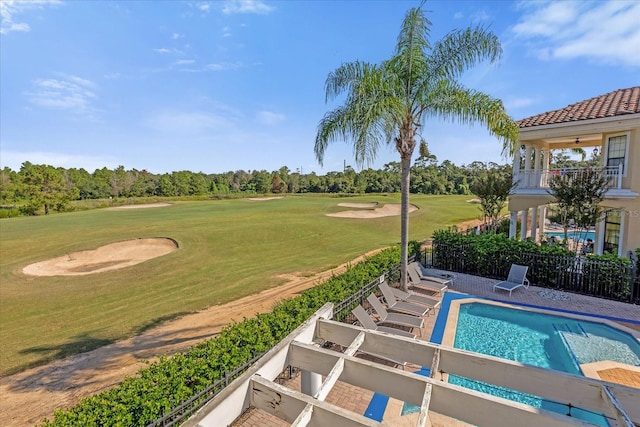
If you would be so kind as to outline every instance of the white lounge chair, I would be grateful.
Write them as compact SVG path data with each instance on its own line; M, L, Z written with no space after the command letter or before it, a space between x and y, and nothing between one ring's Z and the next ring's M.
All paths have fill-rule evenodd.
M389 301L395 300L399 300L402 302L419 304L430 308L431 309L435 309L439 307L440 301L429 297L416 294L415 293L405 292L400 289L389 286L387 282L385 281L378 285L386 301L390 305Z
M358 305L352 312L362 327L369 330L373 330L381 332L384 332L415 339L416 335L410 332L390 327L382 326L377 324L370 316L362 306Z
M417 338L415 334L405 331L393 328L377 325L362 306L358 305L352 312L362 327L368 330L371 330L393 334L414 339ZM402 366L403 371L405 369L407 362L395 360L375 353L358 350L359 353L367 354L374 357Z
M409 279L413 288L424 290L435 293L439 293L441 294L448 289L448 285L446 284L439 283L430 279L421 279L414 267L409 266L407 270L409 275Z
M414 303L402 301L398 301L395 297L392 292L385 295L385 292L383 292L383 296L387 306L388 311L407 314L415 316L423 317L429 313L430 307ZM388 284L387 287L388 290Z
M441 276L436 276L432 274L429 274L427 268L423 266L420 262L416 261L410 264L409 268L413 267L423 281L424 280L433 281L440 284L450 286L454 285L454 275L449 275L449 278Z
M372 294L366 299L372 307L374 312L378 314L379 320L375 323L378 325L387 325L402 326L412 328L418 328L420 337L421 335L421 329L424 325L424 319L418 316L401 313L389 313L375 295L376 294Z
M510 268L509 274L507 280L496 283L493 287L494 293L498 288L509 292L509 296L511 296L512 291L521 287L528 288L530 283L526 276L528 270L528 266L523 266L515 264L512 264Z

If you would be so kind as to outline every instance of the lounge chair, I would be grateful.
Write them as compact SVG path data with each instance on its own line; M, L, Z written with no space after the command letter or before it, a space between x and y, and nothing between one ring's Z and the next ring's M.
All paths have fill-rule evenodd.
M400 313L423 317L429 313L430 307L414 303L409 302L399 301L394 297L392 292L386 295L383 291L383 296L385 301L387 305L387 310L391 312L395 312Z
M498 288L509 292L509 296L511 296L512 291L518 288L523 287L528 288L530 283L526 276L528 270L528 266L523 266L515 264L512 264L510 268L509 274L507 280L496 283L493 287L494 293Z
M448 285L446 284L439 283L430 279L421 279L416 270L410 266L407 270L409 275L409 279L411 283L411 287L418 289L424 290L435 293L439 293L441 294L448 289Z
M440 306L441 302L436 299L410 292L405 292L400 289L389 286L387 282L385 281L379 285L379 287L387 303L394 298L403 302L419 304L435 310Z
M415 261L410 264L408 268L412 268L419 274L420 279L424 280L433 281L440 284L449 286L453 286L453 279L454 275L450 275L450 279L442 276L434 276L433 274L429 274L427 268L423 266L420 262Z
M370 316L363 307L359 305L354 309L352 311L357 320L363 328L376 331L389 333L401 336L415 339L416 335L410 332L409 332L395 328L378 325Z
M384 332L410 338L415 339L417 335L401 330L377 325L362 306L358 305L352 312L362 327L369 330ZM375 353L358 350L359 353L367 354L374 357L402 366L403 371L405 369L407 362L395 360Z
M370 294L367 300L379 317L379 320L375 323L378 325L388 325L401 326L413 328L418 328L420 337L421 335L421 329L424 325L424 319L418 316L400 313L389 313L375 295L376 294Z

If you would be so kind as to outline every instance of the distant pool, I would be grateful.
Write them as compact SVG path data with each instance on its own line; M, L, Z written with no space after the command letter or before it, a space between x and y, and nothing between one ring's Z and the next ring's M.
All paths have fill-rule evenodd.
M610 360L634 366L640 365L640 343L631 335L604 324L484 303L460 303L454 346L457 348L578 375L583 375L579 365L606 360ZM568 409L565 405L543 399L539 397L458 376L452 375L448 377L450 383L558 413L566 414ZM607 426L607 420L601 415L574 407L571 411L572 416L598 425Z
M590 240L595 241L595 231L585 231L581 232L577 231L570 231L567 233L567 237L576 241L586 242L587 239L592 239ZM549 237L553 236L561 240L565 239L564 238L564 232L544 232L545 236Z

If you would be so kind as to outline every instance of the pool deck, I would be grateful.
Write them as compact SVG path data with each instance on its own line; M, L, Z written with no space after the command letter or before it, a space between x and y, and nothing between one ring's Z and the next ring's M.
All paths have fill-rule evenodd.
M640 331L640 306L609 300L532 286L515 290L510 296L508 292L501 291L493 292L493 286L498 280L456 273L454 283L448 291L476 296L506 303L520 304L539 308L559 310L570 313L587 314L602 317L616 321L627 327ZM368 408L374 394L372 391L358 388L339 381L325 400L338 406L363 415ZM238 427L273 427L288 426L288 423L257 409L252 409L232 425ZM390 399L384 410L383 422L395 426L415 426L417 414L401 416L402 402ZM442 426L450 427L467 426L468 424L430 412L429 419L432 427ZM426 317L421 339L430 340L437 316L437 312ZM617 371L608 369L613 374L605 379L640 388L640 384L636 385L637 376L630 378L624 374L619 382L615 380ZM284 383L287 387L300 390L300 376L298 375ZM422 368L418 366L407 366L406 371L413 372ZM431 273L448 273L443 271L430 270ZM442 300L442 295L438 295L434 297Z

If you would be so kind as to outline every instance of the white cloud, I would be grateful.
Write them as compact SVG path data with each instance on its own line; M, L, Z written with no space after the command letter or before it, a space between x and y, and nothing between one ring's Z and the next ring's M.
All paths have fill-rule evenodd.
M204 12L208 12L210 9L210 4L207 2L199 2L196 7L200 10Z
M177 49L171 48L154 48L153 51L163 55L167 54L178 55L182 55L183 53L182 51Z
M153 114L146 119L143 123L145 126L165 134L173 134L194 136L203 135L213 132L217 133L232 128L237 121L237 117L223 112L215 112L195 111L191 112L179 111L161 111Z
M177 33L172 33L171 39L176 40L180 38L184 37L184 36Z
M222 10L223 14L246 13L267 14L273 11L275 9L271 6L267 5L264 1L260 0L227 0Z
M504 103L507 110L512 109L514 109L524 107L534 104L537 101L531 98L513 98L511 99L507 99Z
M206 65L205 70L212 71L234 70L240 68L241 68L242 64L237 62L233 63L227 62L223 62L219 63L211 63Z
M59 79L38 79L33 82L33 89L25 94L32 104L42 107L71 110L79 114L87 114L95 111L91 106L91 102L98 98L95 93L96 85L91 81L76 76L61 74Z
M187 65L195 63L196 61L192 59L185 59L181 60L177 60L175 63L175 65Z
M39 9L48 4L60 4L60 0L33 0L29 1L3 0L0 3L0 34L7 34L11 32L27 32L31 29L29 24L25 22L16 22L19 18L19 16L25 14L28 10Z
M269 111L261 111L257 113L256 120L260 123L265 125L272 126L280 123L285 120L285 116L282 114Z
M110 156L97 156L52 152L33 151L29 152L9 151L2 151L0 157L0 168L8 167L17 172L23 163L28 161L34 164L44 164L56 167L73 168L83 168L90 172L106 167L112 169L123 163Z
M560 59L586 58L599 63L640 67L640 2L621 0L611 0L604 2L575 2L571 1L551 2L521 2L520 7L524 12L520 21L512 29L516 36L529 40L531 47L538 57L543 60Z
M483 9L472 14L470 18L471 18L472 22L482 22L487 21L491 19L491 15L485 11Z

